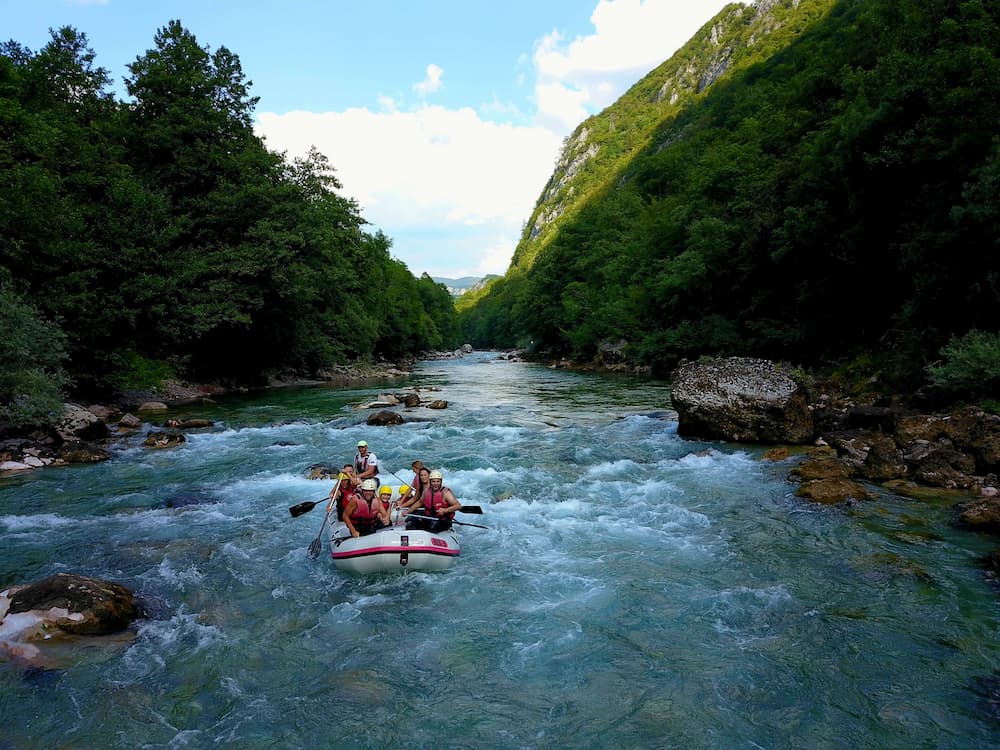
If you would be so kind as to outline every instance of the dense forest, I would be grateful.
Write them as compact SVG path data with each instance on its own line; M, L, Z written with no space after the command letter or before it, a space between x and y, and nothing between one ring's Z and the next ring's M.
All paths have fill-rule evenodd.
M478 346L528 345L585 359L597 356L603 343L625 341L625 357L666 373L680 358L714 354L754 354L811 366L862 366L902 385L915 386L929 373L983 392L1000 387L1000 56L1000 5L989 0L777 0L748 7L729 5L684 48L603 112L582 123L564 145L563 159L540 198L508 273L485 291L459 304L463 336ZM980 369L950 371L945 368L961 361Z
M175 20L157 32L153 47L135 59L125 80L129 101L117 101L109 91L109 73L97 65L84 33L68 27L53 31L46 47L34 53L12 40L0 46L0 389L0 421L24 424L45 421L59 406L67 389L92 395L153 386L170 377L254 384L273 374L315 373L336 363L403 356L458 344L457 315L447 289L425 274L419 279L390 254L391 240L380 231L369 232L356 204L341 196L333 168L317 151L294 161L269 150L252 128L255 99L237 56L223 46L214 51L199 45L194 35Z

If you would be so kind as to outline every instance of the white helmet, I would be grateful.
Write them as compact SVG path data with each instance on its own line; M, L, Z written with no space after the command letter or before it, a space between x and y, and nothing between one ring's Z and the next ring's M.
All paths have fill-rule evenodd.
M377 484L375 479L371 478L367 478L362 482L361 487L362 490L371 490L373 491L377 489Z
M430 472L429 479L434 481L434 479L443 480L443 475L441 471L435 470Z

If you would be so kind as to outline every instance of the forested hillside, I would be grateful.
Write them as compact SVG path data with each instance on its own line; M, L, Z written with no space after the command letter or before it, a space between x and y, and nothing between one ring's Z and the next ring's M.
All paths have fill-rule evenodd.
M254 99L237 56L224 47L211 52L176 20L158 31L152 47L130 64L126 84L131 101L119 102L108 92L110 80L81 32L63 27L36 53L11 40L0 48L0 421L42 420L67 385L89 392L147 386L170 375L254 384L268 374L314 372L334 363L377 356L394 357L457 344L457 318L447 290L426 276L417 279L390 254L391 240L379 231L369 232L356 204L340 196L332 167L318 152L294 161L268 150L252 130Z
M725 9L685 47L605 111L583 123L567 141L562 160L534 211L508 274L461 314L464 336L479 346L528 344L583 358L594 357L603 341L627 340L626 355L665 371L680 358L716 353L766 355L808 365L870 357L898 374L918 373L950 339L976 329L997 334L1000 284L997 242L1000 237L1000 35L997 4L983 0L801 0ZM706 88L700 85L718 73L720 58L729 59L727 70Z

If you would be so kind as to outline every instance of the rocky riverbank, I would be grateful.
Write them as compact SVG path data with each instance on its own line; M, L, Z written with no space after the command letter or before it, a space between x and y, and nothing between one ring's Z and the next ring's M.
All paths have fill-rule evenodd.
M962 525L1000 533L1000 416L969 406L929 413L912 407L904 397L889 399L873 394L847 395L828 382L812 382L808 387L792 378L790 371L764 359L730 358L683 363L674 374L670 396L679 416L678 432L683 436L779 446L766 455L780 460L790 454L789 446L812 445L804 460L792 470L790 478L800 484L795 494L807 500L825 503L857 502L869 499L876 484L904 497L932 490L960 499L957 520Z
M133 434L145 423L162 423L164 430L150 430L144 443L151 448L165 448L184 441L183 430L212 427L209 420L176 420L169 417L171 410L181 406L213 403L214 399L231 393L248 392L249 388L226 386L215 383L198 383L167 381L157 390L122 392L112 403L65 403L61 418L52 426L26 431L16 431L0 424L0 475L52 466L92 463L109 459L111 455L107 448L110 441ZM384 362L338 366L318 374L315 378L275 378L268 382L267 388L325 384L347 386L386 381L409 376L413 361L398 363Z
M250 388L210 383L168 381L155 390L121 392L113 403L66 403L61 417L53 426L27 431L15 431L0 424L0 475L52 466L98 462L109 459L111 454L107 449L110 441L131 435L145 423L158 422L165 429L148 431L144 444L153 449L170 447L184 441L183 431L212 427L212 421L196 419L178 420L170 418L170 411L181 406L213 403L216 398L233 393L248 392ZM324 384L344 387L380 383L403 378L411 374L415 359L395 362L356 363L332 367L309 378L291 376L272 378L264 387L269 389ZM461 358L474 350L467 344L456 350L422 353L420 359L425 360ZM431 408L446 408L446 402L432 402Z

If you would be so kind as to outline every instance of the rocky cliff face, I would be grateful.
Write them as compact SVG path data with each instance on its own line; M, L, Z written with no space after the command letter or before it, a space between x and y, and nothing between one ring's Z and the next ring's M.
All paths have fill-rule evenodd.
M821 16L833 4L833 0L760 0L754 5L730 4L710 21L683 47L668 60L651 72L605 111L586 120L567 138L560 157L526 225L511 265L526 270L557 232L562 218L573 214L589 197L619 181L630 160L641 150L652 146L655 135L693 100L706 94L716 84L731 74L767 57L810 25L806 19ZM781 42L774 40L779 30L783 30Z

